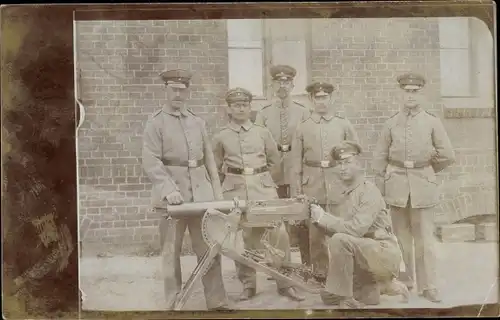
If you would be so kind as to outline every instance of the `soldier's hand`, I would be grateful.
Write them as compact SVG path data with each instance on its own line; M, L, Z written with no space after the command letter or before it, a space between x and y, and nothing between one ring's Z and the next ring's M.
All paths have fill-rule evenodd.
M311 212L311 220L314 222L319 222L321 218L325 213L325 212L320 206L315 204L311 204L310 206Z
M300 194L295 197L295 198L300 201L303 201L307 200L307 196L303 194Z
M183 198L180 192L176 191L174 192L173 192L168 195L167 195L166 199L169 205L178 205L183 203Z

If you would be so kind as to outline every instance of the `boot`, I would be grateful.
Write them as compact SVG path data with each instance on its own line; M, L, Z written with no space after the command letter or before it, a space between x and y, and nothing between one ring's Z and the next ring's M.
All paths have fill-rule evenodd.
M298 293L295 288L291 287L287 288L282 288L278 289L278 293L283 296L290 298L292 300L297 301L301 301L305 300L305 297L299 294Z
M437 289L426 289L422 292L422 296L426 299L432 302L437 303L441 302L442 301L440 297L439 298L439 293Z
M252 298L256 295L256 289L254 288L245 288L240 295L239 298L240 301L244 301L248 300Z

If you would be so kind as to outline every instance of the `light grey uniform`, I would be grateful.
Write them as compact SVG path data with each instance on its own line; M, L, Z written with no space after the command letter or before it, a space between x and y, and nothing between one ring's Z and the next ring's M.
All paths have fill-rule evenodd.
M375 152L373 166L377 173L377 185L385 196L385 200L391 207L391 211L395 232L400 242L406 267L406 271L401 280L413 285L414 263L413 255L415 249L416 259L416 278L419 291L427 289L436 289L436 268L434 208L439 202L439 183L436 177L436 173L440 172L454 162L454 153L451 143L440 119L419 107L412 110L403 109L386 122L381 133ZM415 248L412 244L415 239Z

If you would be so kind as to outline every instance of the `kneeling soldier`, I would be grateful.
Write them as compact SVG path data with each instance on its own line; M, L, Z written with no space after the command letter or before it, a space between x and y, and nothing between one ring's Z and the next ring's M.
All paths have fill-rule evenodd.
M214 151L217 167L222 178L223 197L229 201L237 197L242 200L263 200L278 199L277 187L270 172L276 167L280 165L280 156L277 146L268 129L254 124L250 121L252 93L239 87L228 91L226 98L230 120L229 124L214 137ZM242 283L244 288L240 300L248 300L256 294L256 270L236 262L235 263L239 279ZM243 232L243 236L246 249L255 250L261 248L260 241L265 230L264 228L252 228ZM278 282L278 293L294 300L303 300L304 298L297 294L294 288ZM285 259L290 260L290 248L287 232L285 241L280 241L281 245L277 248L285 253ZM271 233L271 237L277 237Z
M401 260L401 254L396 237L392 232L391 218L386 209L386 205L380 192L376 186L365 178L357 156L361 151L361 147L355 142L345 141L332 150L332 157L340 168L340 179L344 185L345 205L341 218L327 213L320 207L316 205L311 205L311 216L312 222L321 226L333 234L326 243L329 255L329 267L325 289L321 296L324 304L339 304L341 308L358 308L366 304L378 304L380 295L379 283L388 283L397 277Z

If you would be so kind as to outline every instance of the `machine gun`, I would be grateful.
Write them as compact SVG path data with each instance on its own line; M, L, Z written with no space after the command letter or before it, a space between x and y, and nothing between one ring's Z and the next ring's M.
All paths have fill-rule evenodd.
M211 266L216 256L220 254L254 269L265 273L269 276L311 293L319 293L322 287L319 283L310 280L316 278L311 267L287 261L284 252L274 247L269 240L269 232L265 233L260 243L265 247L264 254L244 249L241 229L250 227L278 228L277 241L289 241L288 234L285 228L284 222L295 223L308 220L310 216L310 200L301 197L300 199L281 199L257 201L253 200L214 201L210 202L186 203L179 205L162 205L154 207L156 212L160 212L167 223L162 252L162 265L165 294L169 310L181 310L189 297L195 285ZM179 292L176 292L177 284L174 273L174 256L175 218L191 216L202 216L202 236L209 248L194 270L186 283Z

